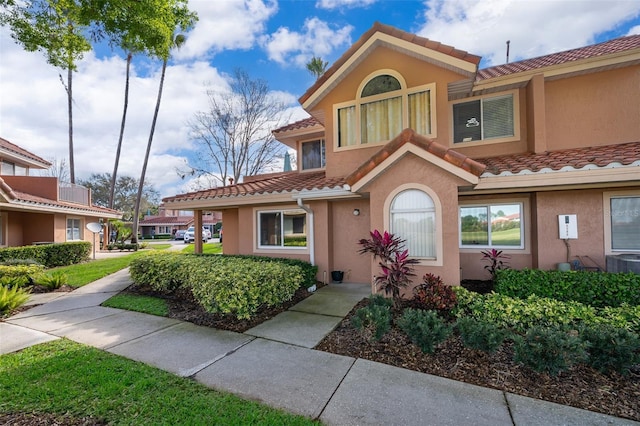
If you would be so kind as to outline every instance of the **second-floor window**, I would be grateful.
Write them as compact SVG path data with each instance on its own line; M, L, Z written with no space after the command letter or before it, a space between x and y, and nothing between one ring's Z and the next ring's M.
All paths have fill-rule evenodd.
M303 142L302 141L301 146L302 170L325 168L325 143L323 139Z
M499 96L489 97L453 104L454 143L458 143L512 137L515 135L514 119L514 98L513 94Z
M408 89L401 76L394 72L390 72L374 76L367 81L357 95L355 101L341 104L336 106L337 148L384 143L398 136L402 129L408 127L423 135L434 136L432 112L431 106L434 101L435 91L435 85L433 84Z

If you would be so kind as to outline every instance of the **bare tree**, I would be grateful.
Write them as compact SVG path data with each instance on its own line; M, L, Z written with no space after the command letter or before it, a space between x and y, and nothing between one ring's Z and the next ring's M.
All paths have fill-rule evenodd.
M238 69L234 72L234 78L230 85L230 91L223 92L207 90L209 101L209 110L198 112L190 122L190 136L197 146L197 161L190 165L193 174L199 177L207 177L224 185L228 184L230 179L237 183L241 176L251 176L263 172L282 158L284 146L273 137L271 130L281 126L287 119L285 112L286 105L270 92L266 81L259 79L253 81L245 71Z
M48 169L40 170L38 174L39 176L54 177L58 178L58 182L69 182L69 167L67 163L66 158L58 159L56 156L48 160L52 164Z

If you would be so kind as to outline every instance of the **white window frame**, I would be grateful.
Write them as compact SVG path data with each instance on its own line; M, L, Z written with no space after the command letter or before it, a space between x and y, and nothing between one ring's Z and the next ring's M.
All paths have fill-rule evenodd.
M512 142L520 139L520 119L519 96L519 91L516 89L496 94L490 94L461 99L451 102L450 110L451 116L450 129L451 127L451 146L466 146L484 145L490 143L495 143ZM455 141L455 137L454 106L460 104L476 101L480 101L481 115L482 111L483 100L502 98L507 96L511 96L513 100L513 135L501 137L486 138L482 135L480 140L462 141Z
M613 249L612 225L611 221L612 217L611 206L611 199L620 198L640 198L640 191L636 190L631 190L627 191L623 191L607 192L603 193L604 233L604 247L605 255L609 254L632 253L640 253L640 250L626 249ZM640 211L637 212L633 211L631 215L640 215Z
M408 88L406 82L400 73L391 69L383 69L370 74L362 81L359 87L354 100L333 105L334 129L334 151L339 151L363 148L387 144L388 140L384 140L371 143L361 143L362 126L361 119L361 109L362 105L386 99L401 97L402 119L400 130L410 127L409 122L409 105L408 96L422 92L428 92L430 100L430 133L422 135L431 138L437 138L436 95L436 83L432 83ZM339 133L339 110L354 107L355 144L348 146L340 146ZM361 96L363 88L373 79L382 75L389 75L397 79L400 83L402 89L365 97Z
M488 249L494 249L501 250L506 253L522 254L526 254L530 252L529 243L529 228L528 224L529 218L528 212L529 208L529 203L528 199L520 198L515 199L495 199L468 201L460 202L458 208L458 246L461 252L477 252ZM502 206L500 205L520 205L520 231L521 241L519 246L493 245L490 243L486 245L477 244L469 245L463 245L462 240L461 219L462 221L461 208L485 207L489 208ZM489 242L491 238L490 228L488 234Z
M420 266L443 266L443 236L442 205L439 198L434 190L427 186L415 183L408 183L399 186L387 196L385 200L383 214L384 212L384 221L385 229L391 230L391 205L396 196L402 192L412 189L421 191L425 193L430 197L434 204L435 216L434 224L435 228L435 258L422 258L414 257L409 253L410 257L418 260Z
M300 142L300 170L305 171L322 170L326 168L326 143L324 138L316 138L314 139L305 140ZM317 168L304 168L303 145L307 143L314 143L316 142L320 142L321 152L321 167Z
M308 214L297 206L289 208L269 209L255 209L255 239L256 249L261 250L272 250L280 252L290 250L295 252L304 251L308 251L309 245L309 227L308 229L309 221ZM305 220L306 246L284 246L284 211L299 211L300 213L305 215ZM263 245L261 242L261 235L262 231L261 226L261 214L268 214L271 213L280 213L281 215L280 233L281 239L281 245Z
M66 220L66 241L83 241L83 222L82 218L76 217L67 217ZM79 238L74 240L73 235L73 230L76 229L73 225L75 225L75 223L72 225L71 230L71 238L69 238L69 228L70 230L69 223L71 221L78 221L78 228L77 226Z

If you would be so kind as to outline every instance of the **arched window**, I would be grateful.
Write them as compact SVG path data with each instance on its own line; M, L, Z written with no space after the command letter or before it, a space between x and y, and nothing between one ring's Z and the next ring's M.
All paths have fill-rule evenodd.
M431 106L435 90L435 84L430 84L409 89L400 74L392 70L384 70L375 75L367 77L363 82L355 100L344 104L336 105L337 137L337 144L338 148L380 143L384 143L399 135L403 128L410 127L420 134L433 137L435 133L432 127L432 113Z
M429 195L422 191L417 189L407 189L396 195L390 205L390 228L392 233L406 240L405 246L409 251L411 257L432 259L436 258L436 244L437 240L436 229L436 209L433 200Z

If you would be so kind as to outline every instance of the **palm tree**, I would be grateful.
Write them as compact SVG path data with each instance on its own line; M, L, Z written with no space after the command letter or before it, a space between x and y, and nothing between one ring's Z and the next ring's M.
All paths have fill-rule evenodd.
M110 190L108 205L109 208L113 209L114 201L115 188L120 157L125 127L126 118L128 106L130 75L130 67L133 55L130 51L127 55L125 88L124 99L123 115L122 117L120 131L113 171L111 179Z
M144 185L145 176L156 124L160 106L167 64L169 57L169 53L168 51L163 59L163 62L157 99L153 117L146 151L142 169L134 211L134 215L132 227L132 235L131 239L132 243L137 243L137 232L139 220L139 214L140 206ZM186 37L179 33L172 41L172 46L179 48L184 44Z
M307 70L311 73L318 79L326 70L328 65L328 61L323 61L321 57L316 57L314 56L306 65Z

